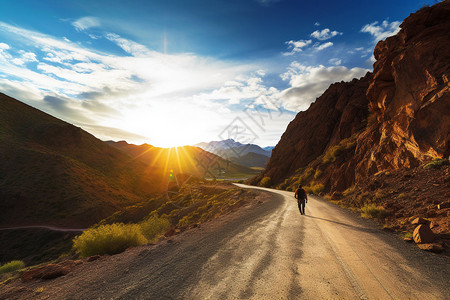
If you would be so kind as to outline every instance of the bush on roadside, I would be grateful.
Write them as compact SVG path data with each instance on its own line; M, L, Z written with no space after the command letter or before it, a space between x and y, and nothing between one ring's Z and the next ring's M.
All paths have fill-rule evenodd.
M356 189L354 185L352 185L352 186L346 189L343 193L344 196L348 196L354 193Z
M151 241L157 238L163 234L169 229L171 225L169 220L168 219L163 217L159 217L156 215L150 215L146 220L139 223L142 233L149 241Z
M450 163L448 159L444 158L441 159L439 158L435 159L434 159L429 163L424 166L425 169L436 168L438 168L442 166L443 165L449 165Z
M134 224L114 223L109 225L103 225L96 228L91 228L85 231L79 236L75 237L73 241L73 248L79 253L81 257L86 257L94 255L115 254L123 252L130 247L146 244L148 241L142 233L140 225Z
M271 178L269 177L265 177L261 180L260 185L263 187L270 187L271 185Z
M324 187L324 185L322 184L315 184L310 186L310 193L312 193L316 195L319 195L322 191L323 193Z
M379 206L374 205L376 204L371 203L370 204L366 204L362 207L361 208L361 216L365 218L384 218L387 214L386 210L383 207Z
M15 260L10 262L9 262L1 266L0 267L0 275L6 273L7 273L21 269L25 267L25 265L23 261Z

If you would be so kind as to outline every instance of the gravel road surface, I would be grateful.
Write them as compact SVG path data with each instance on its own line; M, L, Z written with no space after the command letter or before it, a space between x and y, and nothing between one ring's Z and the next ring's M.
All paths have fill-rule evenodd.
M34 282L15 286L17 293L8 292L10 297L28 297L48 299L331 299L449 299L450 281L450 260L446 257L422 251L413 245L405 243L393 234L381 231L373 221L361 219L355 214L310 195L305 216L300 215L293 194L289 192L259 188L267 191L259 201L241 209L237 212L171 238L157 245L137 247L118 255L105 257L93 262L85 263L68 275L49 281ZM242 185L238 185L244 188L255 188Z

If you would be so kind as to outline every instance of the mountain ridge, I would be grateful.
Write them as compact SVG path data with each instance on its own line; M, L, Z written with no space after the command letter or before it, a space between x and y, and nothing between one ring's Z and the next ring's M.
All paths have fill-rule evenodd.
M65 122L8 96L0 93L0 181L0 212L1 226L11 225L48 225L85 227L93 224L121 208L146 199L149 195L163 191L161 183L162 177L158 174L154 174L143 164L101 141L82 129Z

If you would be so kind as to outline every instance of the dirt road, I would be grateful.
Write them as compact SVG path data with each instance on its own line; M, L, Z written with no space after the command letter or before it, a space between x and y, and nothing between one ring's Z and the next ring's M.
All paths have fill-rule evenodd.
M371 221L363 220L349 212L324 201L311 197L307 205L305 217L299 214L293 193L266 189L270 191L260 203L242 209L233 215L181 234L159 245L134 248L124 253L84 264L68 275L48 282L36 282L15 287L23 290L14 296L30 296L30 292L43 289L35 298L82 299L236 299L402 299L447 299L450 286L450 261L446 257L424 252L393 235L379 230Z

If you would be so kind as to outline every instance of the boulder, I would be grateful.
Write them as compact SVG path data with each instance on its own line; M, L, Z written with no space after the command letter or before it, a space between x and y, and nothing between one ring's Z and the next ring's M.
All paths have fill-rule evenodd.
M176 234L177 234L177 233L174 227L172 228L171 228L163 235L166 237L170 237Z
M439 225L436 221L432 221L430 224L430 228L434 228L439 227Z
M437 253L439 253L443 251L444 249L442 245L435 243L427 243L425 244L418 244L418 247L423 250L432 252Z
M43 280L53 279L58 277L63 276L71 272L74 267L82 263L82 260L69 260L54 264L50 264L34 269L24 272L21 276L21 280L24 282L29 281L35 279L45 279Z
M413 233L413 238L414 240L417 244L422 243L431 243L434 241L435 237L434 233L432 231L429 227L428 225L422 224L418 226L417 226Z
M100 255L92 255L94 256L90 256L87 260L87 262L91 262L96 260L100 258Z
M430 221L420 217L418 217L414 219L411 223L411 224L416 225L424 224L429 225L430 223Z

